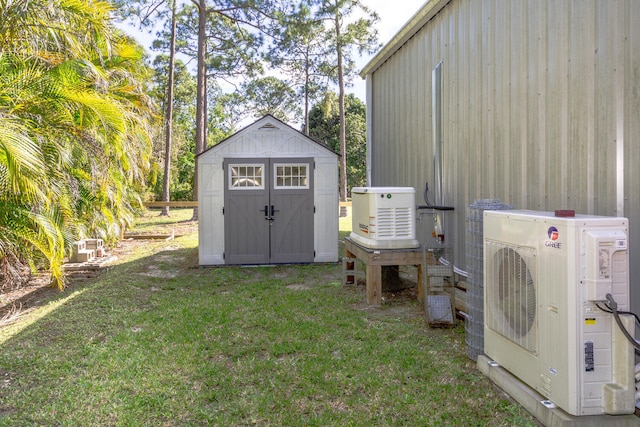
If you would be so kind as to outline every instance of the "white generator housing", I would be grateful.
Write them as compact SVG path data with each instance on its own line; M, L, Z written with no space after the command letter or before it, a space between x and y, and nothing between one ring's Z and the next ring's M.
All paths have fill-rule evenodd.
M368 248L377 249L388 249L417 248L420 244L416 237L416 212L415 189L411 187L354 187L351 192L352 198L352 231L350 237L355 243Z
M492 359L557 406L572 415L629 414L635 412L634 352L632 344L626 339L606 304L608 294L612 295L619 311L629 310L629 281L628 220L624 218L578 215L558 218L553 212L519 211L485 211L484 216L484 352ZM632 316L620 316L629 334L634 336L634 320Z

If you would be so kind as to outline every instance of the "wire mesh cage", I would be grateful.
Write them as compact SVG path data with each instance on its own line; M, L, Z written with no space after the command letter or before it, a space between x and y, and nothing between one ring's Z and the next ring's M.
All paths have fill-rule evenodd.
M435 253L432 258L436 264L426 264L425 273L424 305L428 323L430 327L451 327L455 326L455 317L454 296L453 292L454 284L453 258L452 254L453 248L444 248Z
M483 279L484 257L483 249L484 231L483 226L484 210L510 210L515 209L513 205L506 204L497 199L479 199L467 207L466 216L466 266L468 275L467 282L467 316L465 322L465 341L467 348L467 356L476 361L478 356L484 353L484 294Z

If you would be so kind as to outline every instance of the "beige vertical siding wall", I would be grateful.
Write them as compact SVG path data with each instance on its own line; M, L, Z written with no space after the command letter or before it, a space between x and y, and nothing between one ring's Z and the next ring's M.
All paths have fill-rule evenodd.
M437 4L446 5L384 62L374 60L362 71L367 73L371 156L371 184L377 186L395 185L417 187L419 200L426 181L432 182L431 72L439 62L443 61L444 187L446 202L456 208L456 264L464 270L465 208L476 199L497 198L520 209L553 210L561 208L574 209L579 213L630 217L631 230L632 290L633 308L640 309L640 132L640 0L460 0L431 0Z

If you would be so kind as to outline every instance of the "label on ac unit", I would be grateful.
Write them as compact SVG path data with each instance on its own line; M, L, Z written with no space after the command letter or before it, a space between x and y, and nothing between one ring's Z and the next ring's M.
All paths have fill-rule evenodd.
M626 250L627 248L627 239L616 239L615 244L616 249L619 250Z
M588 372L592 372L595 370L594 357L594 343L591 341L587 341L584 343L585 359L585 371Z
M606 279L610 278L611 274L611 257L610 253L609 248L605 247L599 247L599 255L598 259L599 267L599 277L602 279Z

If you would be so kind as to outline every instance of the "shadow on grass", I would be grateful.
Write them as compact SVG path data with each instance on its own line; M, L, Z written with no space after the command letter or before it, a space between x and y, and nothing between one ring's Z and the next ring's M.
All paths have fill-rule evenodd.
M51 292L39 308L17 323L0 331L0 426L21 425L433 425L455 420L457 425L535 425L522 409L500 396L465 356L463 330L428 330L415 302L406 301L406 310L365 307L362 288L341 286L341 264L249 267L199 268L195 242L144 242L128 255L132 258L88 280L73 282L64 293Z
M212 300L219 298L227 299L233 317L262 295L276 294L297 289L311 289L313 285L337 287L338 265L302 265L298 266L198 268L197 248L174 247L171 243L149 242L143 249L149 251L149 246L166 246L132 260L120 263L102 271L85 274L74 273L68 287L62 292L49 288L40 289L36 295L24 296L32 302L30 311L17 322L0 330L0 386L0 425L45 425L56 414L74 425L105 425L128 424L127 419L136 425L171 419L177 414L189 414L193 408L173 408L171 418L145 403L138 409L138 397L149 393L149 382L171 394L167 387L174 379L157 368L172 364L155 358L160 354L169 359L176 357L181 361L171 370L196 379L199 363L193 347L207 344L198 340L203 338L203 325L209 325L208 312L228 310ZM96 402L119 402L117 422L111 422L109 411ZM184 404L192 399L190 387L179 380ZM182 349L166 350L185 340L185 353ZM200 324L198 329L185 320L191 318ZM142 371L149 371L146 378L138 377ZM197 336L196 341L187 337L191 334ZM86 409L81 402L89 402Z

